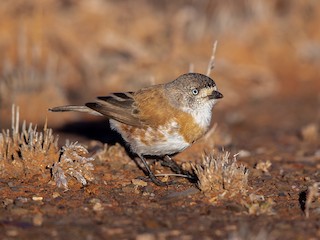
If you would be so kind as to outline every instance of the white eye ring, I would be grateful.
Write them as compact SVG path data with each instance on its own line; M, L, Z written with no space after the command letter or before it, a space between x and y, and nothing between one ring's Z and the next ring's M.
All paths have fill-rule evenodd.
M198 95L199 92L198 89L194 88L196 89L192 89L192 94L194 95Z

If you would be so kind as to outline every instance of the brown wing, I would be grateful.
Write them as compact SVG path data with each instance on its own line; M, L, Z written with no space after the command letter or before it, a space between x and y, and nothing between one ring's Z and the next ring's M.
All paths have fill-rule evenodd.
M157 127L165 124L169 121L176 118L177 110L169 103L168 98L165 92L164 85L155 85L148 88L142 89L135 93L134 96L135 104L134 102L135 113L143 124L148 126L157 128Z
M123 93L114 93L108 96L97 97L98 101L94 102L90 102L85 104L87 107L96 111L107 117L129 125L140 127L142 126L140 120L135 113L139 112L135 108L134 103L133 92L127 92Z

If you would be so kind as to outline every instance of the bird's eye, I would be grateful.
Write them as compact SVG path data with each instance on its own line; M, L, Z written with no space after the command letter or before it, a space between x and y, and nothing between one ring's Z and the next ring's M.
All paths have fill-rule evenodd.
M198 95L199 92L198 89L194 88L196 89L192 89L192 94L194 95Z

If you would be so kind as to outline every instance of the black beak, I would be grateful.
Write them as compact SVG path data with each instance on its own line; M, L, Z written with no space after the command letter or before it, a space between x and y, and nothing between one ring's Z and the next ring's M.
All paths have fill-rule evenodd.
M209 94L209 99L218 99L223 98L223 93L222 95L219 91L215 91L215 89L210 96Z

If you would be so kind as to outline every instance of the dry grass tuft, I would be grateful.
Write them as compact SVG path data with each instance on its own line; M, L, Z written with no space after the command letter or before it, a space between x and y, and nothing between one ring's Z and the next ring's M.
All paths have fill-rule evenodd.
M248 169L242 165L238 165L236 160L236 156L230 157L230 152L222 152L215 155L212 154L203 156L201 164L193 164L192 167L195 173L198 178L198 188L206 194L212 195L218 195L222 197L227 195L231 197L240 194L244 194L247 192L248 178Z
M256 164L255 169L260 170L264 173L267 174L269 174L270 176L269 170L272 165L271 161L269 160L265 161L261 161Z
M319 188L320 184L318 181L311 186L308 187L308 189L306 193L306 197L305 202L304 211L306 218L309 218L310 214L310 210L312 210L318 214L319 212L319 194Z
M268 198L266 199L263 195L259 195L252 193L249 196L249 200L248 202L242 201L242 203L246 208L248 212L248 214L253 215L259 215L263 214L268 215L272 215L276 214L276 213L273 208L275 205L275 203L272 198Z
M30 123L28 127L24 120L20 132L19 125L19 107L12 106L12 126L11 130L3 130L0 134L0 179L22 179L26 181L36 176L42 180L47 181L52 176L58 187L62 187L67 188L68 182L66 175L74 178L83 185L87 185L87 181L92 181L94 178L92 173L93 167L91 162L93 158L83 156L89 153L85 148L77 143L67 144L63 146L61 152L58 146L58 138L54 136L51 129L47 128L46 123L42 132L37 132L37 126L34 126ZM50 168L52 172L51 176Z
M16 178L30 176L37 174L42 174L46 172L46 166L53 163L55 159L59 158L58 138L52 135L52 129L48 129L46 125L44 127L43 132L37 132L37 126L33 126L31 122L28 127L25 121L24 121L20 132L19 127L19 107L12 106L12 125L11 132L9 129L3 130L0 136L0 174L1 178Z
M77 143L73 143L67 144L63 146L61 150L62 154L58 162L54 163L51 169L53 178L58 187L64 187L66 190L68 187L68 183L67 179L66 174L74 178L83 185L87 185L87 181L93 181L94 177L92 172L95 168L91 162L95 159L91 157L85 157L88 153L87 149L81 145Z

